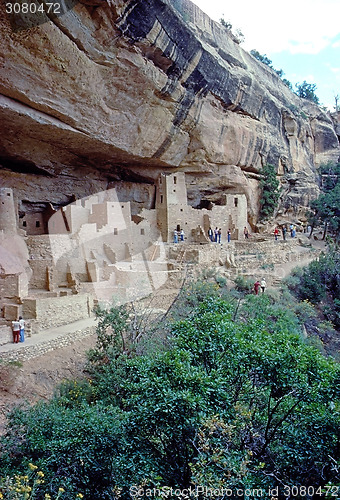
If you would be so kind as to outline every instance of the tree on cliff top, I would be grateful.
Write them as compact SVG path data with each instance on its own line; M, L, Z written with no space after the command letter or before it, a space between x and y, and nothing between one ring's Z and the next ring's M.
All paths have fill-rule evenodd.
M229 22L231 21L226 21L223 17L220 19L220 23L228 32L236 43L240 44L240 43L244 42L245 38L241 30L240 29L236 29L235 33L233 30L233 25Z
M295 85L296 89L296 94L301 98L303 98L311 101L315 103L316 104L320 104L319 99L316 95L315 93L316 87L317 89L316 84L312 84L308 83L304 80L302 84L297 84Z
M249 52L254 58L271 68L282 80L285 85L291 90L292 90L292 85L290 81L285 78L283 78L284 73L282 69L276 70L272 63L272 60L268 58L266 54L262 54L257 51L257 50L253 49Z

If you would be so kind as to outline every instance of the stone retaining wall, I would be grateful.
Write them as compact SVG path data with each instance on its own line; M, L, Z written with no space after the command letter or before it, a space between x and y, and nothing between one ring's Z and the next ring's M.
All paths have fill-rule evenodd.
M87 294L78 294L80 295L65 296L34 298L27 298L23 300L23 317L27 320L31 320L32 326L32 333L37 333L42 330L68 324L78 320L84 319L89 317L93 308L93 300L91 296Z
M1 359L4 361L25 361L45 354L50 351L67 346L87 336L95 334L96 329L95 325L84 329L80 330L61 336L49 341L39 343L39 344L28 346L18 344L18 350L12 351L5 353L1 353Z

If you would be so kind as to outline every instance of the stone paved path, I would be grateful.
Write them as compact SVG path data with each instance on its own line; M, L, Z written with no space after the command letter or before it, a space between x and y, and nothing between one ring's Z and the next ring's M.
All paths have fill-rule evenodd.
M5 344L0 346L0 359L9 360L15 360L20 361L27 360L40 355L57 348L66 346L83 337L94 333L96 325L96 321L95 317L91 317L69 324L45 330L44 332L38 333L26 338L24 343L20 343L16 344L12 343Z

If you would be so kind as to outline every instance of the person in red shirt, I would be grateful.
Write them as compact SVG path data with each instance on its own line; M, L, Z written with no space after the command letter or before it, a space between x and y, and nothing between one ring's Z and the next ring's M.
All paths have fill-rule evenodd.
M274 234L275 239L277 242L279 231L277 227L275 227Z
M255 295L258 295L260 286L260 282L258 280L254 283L254 287Z

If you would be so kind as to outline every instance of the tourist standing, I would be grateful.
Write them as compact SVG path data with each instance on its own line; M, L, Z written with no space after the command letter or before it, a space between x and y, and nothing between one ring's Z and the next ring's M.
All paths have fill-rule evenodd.
M21 315L20 317L19 315L20 334L20 342L24 342L25 338L25 322Z
M220 227L218 230L218 243L221 243L221 236L222 232Z
M262 278L260 285L261 285L262 293L264 293L267 285L266 286L266 282L265 278Z
M12 321L13 340L13 343L17 343L19 342L20 332L20 324L18 320L13 320L15 321Z
M260 282L257 280L254 284L254 289L255 295L258 295L260 286Z
M283 225L282 230L282 234L284 242L286 239L287 228L286 225Z
M214 241L217 242L218 240L218 228L216 227L214 231Z
M279 240L278 239L278 237L279 231L277 227L275 227L274 233L275 241Z
M180 240L183 241L184 241L184 231L185 230L181 229L180 234Z
M209 227L208 234L210 241L213 242L213 231L211 227Z
M228 229L227 234L227 238L228 244L231 240L231 233L230 229Z
M178 233L176 229L175 229L173 234L174 238L174 243L178 243Z
M245 239L248 239L249 235L249 233L247 227L244 227L244 235Z

